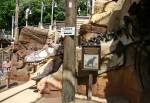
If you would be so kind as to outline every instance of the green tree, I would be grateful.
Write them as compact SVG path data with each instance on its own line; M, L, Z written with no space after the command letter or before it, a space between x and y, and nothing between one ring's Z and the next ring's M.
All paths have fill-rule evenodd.
M20 0L19 6L20 4L19 21L19 27L25 26L25 10L29 7L31 8L32 12L31 16L30 14L28 20L29 25L38 25L39 21L40 23L41 7L41 2L43 1L43 2L45 5L45 9L43 15L43 23L50 23L51 21L51 10L52 0L26 0ZM0 0L0 29L2 29L11 30L12 16L15 12L15 4L16 0ZM58 7L54 8L54 20L59 20L61 21L65 19L64 4L65 0L54 0L57 2L57 6ZM77 3L77 7L81 9L81 15L86 15L86 1L88 0L78 0Z
M87 14L87 0L77 0L77 9L79 9L80 7L81 13L80 11L80 16L86 16Z
M3 28L7 29L11 28L11 24L12 16L14 12L15 4L15 0L1 0L0 3L0 29L5 29Z

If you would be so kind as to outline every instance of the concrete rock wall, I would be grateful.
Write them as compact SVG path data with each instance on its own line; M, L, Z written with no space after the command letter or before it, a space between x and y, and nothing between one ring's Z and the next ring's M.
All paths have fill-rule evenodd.
M140 84L134 70L133 71L133 67L129 67L131 66L127 67L123 67L118 70L116 70L100 75L96 78L96 82L97 83L93 84L93 89L92 91L94 96L100 97L107 98L114 96L122 96L126 98L132 103L140 103L140 100L142 96L142 90L140 86ZM78 93L86 95L86 85L78 85L77 87L77 91Z

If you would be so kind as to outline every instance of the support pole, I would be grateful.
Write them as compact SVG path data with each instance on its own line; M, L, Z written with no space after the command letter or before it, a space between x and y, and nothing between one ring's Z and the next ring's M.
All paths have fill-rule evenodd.
M12 16L12 29L11 34L11 38L14 39L14 16Z
M88 85L88 90L87 99L90 100L92 99L92 86L93 80L93 76L90 72L89 76Z
M43 15L44 3L42 1L41 6L41 17L40 26L42 30L43 28Z
M92 0L87 0L87 16L88 16L92 14Z
M7 77L6 84L7 88L9 88L10 82L10 71L7 72Z
M3 62L3 50L1 53L1 65ZM0 44L2 45L0 45L2 50L3 46L2 41Z
M75 63L75 36L65 36L64 41L64 57L63 72L62 89L62 103L65 103L74 102L75 98L75 66L76 68ZM65 12L66 10L65 15L66 13L65 18L66 16L65 21L65 26L68 27L76 27L76 0L65 0Z
M4 60L4 51L2 51L2 64ZM3 43L1 43L1 48L3 48Z
M26 28L28 26L28 22L26 18Z
M16 0L16 4L15 15L15 41L18 41L19 31L18 26L18 22L19 10L19 0Z
M51 9L52 10L51 13L51 27L53 24L53 20L54 8L54 0L52 0L52 4Z

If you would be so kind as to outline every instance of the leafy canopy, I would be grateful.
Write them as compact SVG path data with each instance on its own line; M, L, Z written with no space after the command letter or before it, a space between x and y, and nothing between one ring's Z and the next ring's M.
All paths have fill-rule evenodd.
M29 7L31 10L32 14L29 14L28 20L28 24L31 25L38 25L39 21L40 23L41 11L41 2L43 1L44 5L43 19L43 23L50 23L51 21L51 11L52 0L23 0L19 0L19 27L21 27L25 25L25 10ZM12 20L12 15L16 14L15 13L15 6L16 0L0 0L0 29L2 29L11 30ZM65 19L65 12L64 14L65 8L64 6L65 0L55 0L56 4L57 2L57 7L54 8L54 20L59 20L61 21ZM80 15L86 15L86 8L87 8L86 4L87 0L78 0L77 3L77 8L80 8L81 12Z

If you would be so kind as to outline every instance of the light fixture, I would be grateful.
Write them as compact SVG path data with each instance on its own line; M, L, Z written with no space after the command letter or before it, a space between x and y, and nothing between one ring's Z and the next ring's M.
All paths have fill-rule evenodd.
M54 1L54 7L57 7L57 3L58 2Z
M79 6L78 11L78 15L80 15L81 10Z

